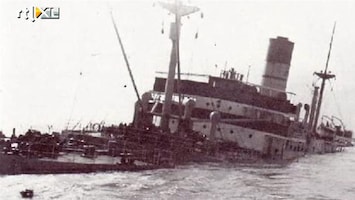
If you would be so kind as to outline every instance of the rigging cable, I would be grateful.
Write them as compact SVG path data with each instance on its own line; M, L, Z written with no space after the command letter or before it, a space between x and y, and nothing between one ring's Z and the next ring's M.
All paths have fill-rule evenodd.
M72 105L70 112L69 118L67 124L66 129L70 128L69 127L70 122L71 122L74 109L75 106L77 101L78 92L79 88L82 78L82 70L80 70L79 79L77 82L78 82L76 87L75 90L74 97Z
M334 91L333 88L333 86L330 80L329 79L329 83L331 90L332 95L334 99L335 105L337 109L339 115L341 119L344 119L339 105Z
M181 87L181 78L180 71L181 73L180 66L180 34L181 20L181 16L179 16L178 12L178 8L179 7L175 6L175 12L176 12L175 16L176 36L176 41L175 39L176 45L176 58L177 72L178 78L177 83L178 101L179 122L179 124L181 123L182 119L182 106ZM175 2L177 5L177 0Z
M191 73L193 70L194 63L194 59L197 43L199 35L199 26L200 26L195 20L195 25L197 26L196 30L192 44L191 50L192 48L191 55L189 60L189 64L188 73ZM189 79L190 77L188 74L187 78Z

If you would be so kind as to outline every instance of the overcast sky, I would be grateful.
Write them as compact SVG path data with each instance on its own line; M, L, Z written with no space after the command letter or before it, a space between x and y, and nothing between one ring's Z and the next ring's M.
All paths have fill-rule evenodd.
M70 124L106 121L107 124L132 121L133 105L136 99L111 21L110 11L112 12L125 46L140 93L152 89L156 71L167 71L171 44L168 34L172 16L152 1L45 1L32 0L22 1L5 0L0 2L1 11L0 18L0 106L0 128L9 135L12 127L16 127L21 132L31 127L46 131L47 125L53 125L55 130L61 130ZM292 99L294 103L310 103L313 83L321 83L313 76L313 72L323 70L326 61L333 24L337 22L332 54L330 60L329 69L338 76L327 87L323 113L342 117L349 128L355 128L355 100L355 61L354 57L355 47L355 1L202 1L190 1L190 3L199 7L205 16L194 14L188 19L184 17L181 40L181 58L182 72L218 75L220 70L226 67L233 67L245 75L251 65L249 81L259 85L264 70L266 54L270 38L281 36L287 37L295 43L287 91L295 92L297 96ZM19 17L19 11L34 7L60 7L60 19L30 21ZM198 38L194 39L197 31ZM161 28L165 33L161 35Z

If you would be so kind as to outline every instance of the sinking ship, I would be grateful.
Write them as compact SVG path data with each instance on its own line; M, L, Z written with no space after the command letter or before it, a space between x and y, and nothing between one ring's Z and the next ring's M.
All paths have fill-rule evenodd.
M219 76L206 76L208 81L180 80L179 49L180 21L182 17L198 11L196 7L178 5L174 6L167 4L162 5L177 17L175 22L171 24L170 38L172 42L171 59L167 78L156 78L153 89L142 96L142 107L137 104L135 122L136 126L152 123L173 134L180 134L186 130L191 130L197 132L207 138L218 150L218 157L227 157L232 160L237 159L241 151L256 155L256 159L292 160L308 153L327 153L341 151L347 146L351 146L352 131L346 130L342 121L335 117L320 116L322 102L326 80L336 77L328 71L328 63L333 39L332 35L327 63L324 71L314 73L322 80L321 87L315 86L312 102L303 104L292 104L289 99L291 93L286 91L294 43L283 37L271 38L266 59L266 64L261 85L251 84L243 81L244 75L237 72L233 69L227 70L222 70ZM178 69L177 80L175 72L177 67ZM317 123L321 117L321 124Z
M219 76L204 76L205 81L197 80L181 79L179 51L179 42L181 27L181 18L199 11L197 7L178 4L161 3L162 7L175 15L175 22L171 23L170 36L172 43L171 55L167 77L156 77L152 90L139 95L118 30L113 19L113 23L137 97L133 123L108 126L98 124L82 130L64 130L60 135L50 136L29 130L24 136L10 138L2 142L3 151L0 155L0 174L43 173L78 173L104 171L134 171L169 167L192 162L229 162L247 164L288 163L308 153L329 153L341 151L346 147L351 146L352 132L346 129L341 120L335 117L320 117L325 81L336 76L329 73L327 63L324 71L315 73L322 81L320 87L315 86L312 102L295 104L290 101L291 93L286 91L294 44L288 38L280 37L270 39L270 43L266 59L266 63L261 85L252 84L243 80L245 76L234 69L222 70Z
M146 94L151 98L146 103L148 119L157 122L171 132L178 134L181 130L181 125L185 129L192 129L218 144L220 148L228 146L228 148L252 151L273 159L290 160L297 158L307 153L325 153L341 151L343 147L351 145L352 132L344 129L344 125L340 119L334 117L330 118L326 116L321 117L322 122L317 126L317 115L320 111L320 105L321 98L318 94L319 87L314 87L314 95L312 104L292 104L288 97L293 94L286 92L287 83L294 44L284 37L270 38L270 44L266 60L267 61L261 85L250 84L243 81L243 75L236 72L233 68L227 71L223 69L219 76L209 76L206 82L187 80L173 80L174 88L171 99L171 106L168 113L164 113L167 91L169 79L156 77L153 90ZM316 73L321 76L332 77L321 73ZM181 117L181 110L185 111ZM183 106L179 105L179 99ZM302 111L304 115L300 116Z
M249 150L269 157L283 159L293 159L305 154L307 147L307 132L308 118L304 116L303 121L299 121L301 108L306 110L307 116L310 107L306 104L303 108L301 104L293 105L288 99L286 89L292 54L294 44L286 38L278 37L274 39L270 39L270 43L262 85L249 84L243 81L243 75L238 73L233 69L221 71L220 76L208 76L207 82L203 82L187 80L173 80L174 88L172 95L171 107L168 112L164 113L169 92L165 91L169 80L162 78L156 78L153 90L150 94L152 98L147 107L153 115L155 121L160 121L161 125L167 127L173 133L179 132L179 128L182 124L203 135L223 148L224 145L237 149ZM183 117L179 117L179 93L181 93L180 98L185 112Z

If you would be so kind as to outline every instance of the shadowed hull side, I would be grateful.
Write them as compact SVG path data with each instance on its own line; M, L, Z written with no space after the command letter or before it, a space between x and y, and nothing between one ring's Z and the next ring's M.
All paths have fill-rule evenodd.
M156 169L156 167L152 165L127 165L116 163L118 164L95 164L81 163L65 162L61 162L54 160L43 160L35 158L27 158L17 155L7 155L0 153L0 174L50 174L73 173L88 173L93 172L116 171L138 171L145 170Z

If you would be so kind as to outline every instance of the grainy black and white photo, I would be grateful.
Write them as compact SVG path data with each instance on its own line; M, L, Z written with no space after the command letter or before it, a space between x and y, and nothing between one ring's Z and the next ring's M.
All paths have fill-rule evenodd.
M182 199L299 200L308 199L331 200L355 200L355 154L353 134L355 127L355 56L355 1L347 0L338 1L318 0L305 1L281 0L86 0L77 1L61 0L5 0L0 2L0 116L0 199Z

